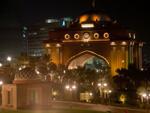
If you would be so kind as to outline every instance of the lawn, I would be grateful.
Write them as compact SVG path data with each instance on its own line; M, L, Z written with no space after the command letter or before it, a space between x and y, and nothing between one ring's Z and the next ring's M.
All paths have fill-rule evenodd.
M17 111L13 110L0 110L0 113L105 113L107 112L103 112L90 110L75 109L51 109L49 110L15 110Z

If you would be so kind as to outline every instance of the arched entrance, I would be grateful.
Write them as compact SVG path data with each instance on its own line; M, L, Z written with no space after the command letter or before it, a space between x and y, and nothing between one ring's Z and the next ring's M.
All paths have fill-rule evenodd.
M68 69L71 69L69 70L74 72L70 74L72 74L76 76L80 76L77 80L79 79L79 83L81 83L83 84L79 86L80 95L80 99L81 101L85 101L87 102L91 100L93 98L90 96L90 92L92 92L93 86L95 86L97 83L103 85L105 84L105 89L109 90L107 89L111 88L106 87L106 84L110 84L109 80L110 76L110 72L109 70L110 68L108 60L104 57L94 52L86 50L86 51L81 52L75 55L68 60L67 65ZM97 88L99 89L99 94L101 97L101 94L100 93L104 93L104 90L102 91L99 86ZM84 67L82 68L77 68L79 67ZM95 92L96 95L98 92ZM95 97L95 98L99 98L100 97ZM95 85L92 85L93 84Z
M84 67L85 65L85 68L96 69L100 69L104 67L109 67L109 63L107 59L104 57L94 52L86 50L86 51L81 52L75 55L68 60L67 65L68 69L75 69L79 67Z

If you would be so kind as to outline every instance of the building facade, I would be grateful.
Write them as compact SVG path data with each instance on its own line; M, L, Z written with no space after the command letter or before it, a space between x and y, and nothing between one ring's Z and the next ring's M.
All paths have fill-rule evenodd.
M34 69L28 67L28 68L23 69L17 72L14 79L13 84L4 84L2 87L2 108L7 109L23 109L27 108L36 109L43 107L45 108L49 106L49 102L51 101L51 84L48 82L42 80L40 76L36 73Z
M50 57L50 61L58 65L60 64L64 65L69 69L75 69L79 67L83 67L92 69L105 75L109 68L111 76L116 76L116 70L122 68L128 68L128 64L136 64L137 68L142 69L142 52L143 42L135 40L135 35L136 34L125 28L115 21L108 15L105 13L93 10L91 10L82 14L74 20L72 24L67 27L51 29L47 30L41 28L41 36L38 36L36 33L31 35L37 35L31 38L28 42L30 42L29 49L31 51L30 55L35 54L32 56L41 56L43 51ZM44 80L37 70L32 67L25 67L17 72L14 79L13 84L4 84L2 87L2 108L13 108L11 109L31 108L48 107L51 100L55 99L56 93L53 89L55 85L55 88L57 85L51 82L52 78L48 82L43 75ZM80 101L85 101L89 102L93 98L90 92L80 92ZM63 84L59 84L58 86L62 86L60 89L63 90ZM39 49L44 49L36 53ZM70 92L73 89L69 89L69 94ZM46 21L50 22L53 20L48 20ZM47 35L47 31L49 31L49 35ZM66 97L62 95L63 96L61 99ZM40 29L38 27L34 29ZM66 100L69 97L68 94ZM67 94L68 92L63 92ZM71 97L73 96L71 92ZM37 42L37 49L36 47Z
M129 63L130 64L135 64L139 69L142 68L142 50L143 42L135 40L135 33L134 33L129 30L125 28L115 21L108 15L105 13L97 11L92 10L82 14L77 18L75 20L68 28L55 29L54 31L49 31L49 38L45 43L45 49L47 50L47 54L51 55L51 61L57 64L62 64L66 65L69 69L73 69L78 67L79 66L85 66L85 64L88 64L92 66L92 62L94 62L94 59L100 59L95 61L98 63L102 66L106 66L110 67L112 76L116 74L116 70L120 68L128 68Z

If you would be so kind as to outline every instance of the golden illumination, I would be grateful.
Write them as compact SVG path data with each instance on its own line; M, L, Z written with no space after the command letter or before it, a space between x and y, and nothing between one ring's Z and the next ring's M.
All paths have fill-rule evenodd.
M94 24L92 23L88 23L84 24L81 24L81 27L84 28L93 28L94 26Z
M99 33L94 33L94 38L97 39L99 38Z
M56 47L60 47L62 46L58 43L57 42Z
M107 32L106 31L103 35L104 38L109 38L109 33Z
M100 16L96 15L93 15L92 17L92 21L96 21L94 22L100 21Z
M74 37L75 39L79 39L80 37L80 35L79 34L75 34Z
M46 44L46 48L49 48L50 46L50 44Z
M126 96L123 94L122 93L119 99L123 104L124 104L126 100Z
M56 90L55 92L54 90L52 93L53 96L56 96L57 94Z
M4 66L2 65L4 64L0 63L0 67Z
M125 63L125 60L120 61L123 63Z
M70 39L70 35L69 34L65 34L64 38L67 40Z
M90 34L88 33L84 33L83 37L83 41L86 42L88 42L90 39Z
M84 15L80 17L79 23L83 23L83 22L87 21L88 17L88 15Z
M126 45L128 44L124 41L120 44L122 45Z
M116 45L116 43L115 42L111 42L110 45Z
M89 42L89 39L83 39L84 42Z
M80 24L87 21L91 21L95 22L100 21L101 17L102 16L95 14L91 14L93 15L84 15L80 17L79 22ZM107 20L109 20L108 18Z

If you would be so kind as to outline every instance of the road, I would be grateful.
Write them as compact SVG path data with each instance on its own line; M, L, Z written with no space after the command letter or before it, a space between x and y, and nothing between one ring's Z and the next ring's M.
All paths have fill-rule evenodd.
M74 102L58 101L52 101L50 104L51 107L54 108L70 108L75 109L73 108L78 109L87 109L99 111L105 111L103 112L112 111L109 113L150 113L150 111L142 109L134 109L126 107L119 107L106 105L96 104L84 103L78 102Z

